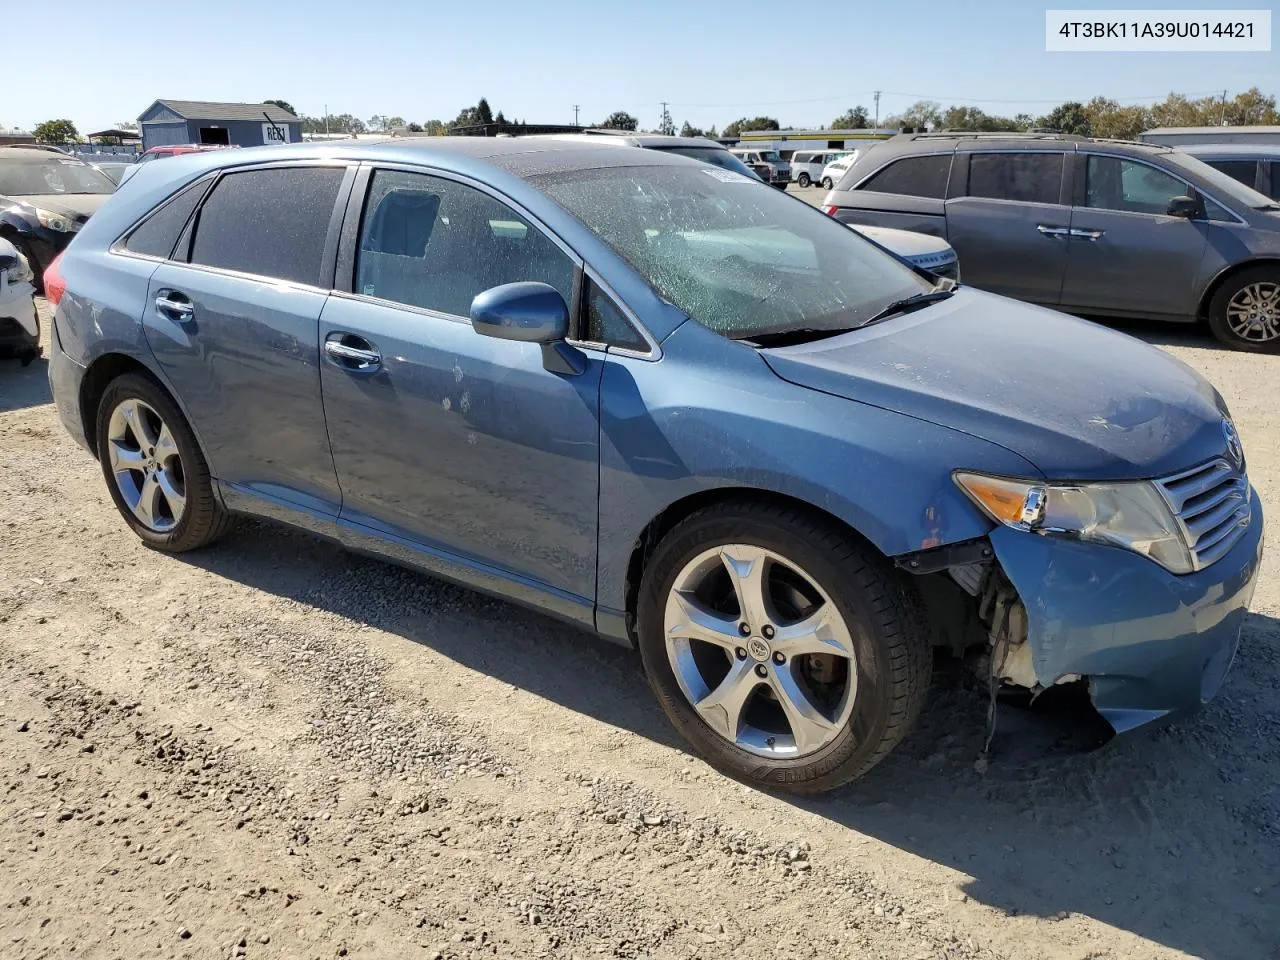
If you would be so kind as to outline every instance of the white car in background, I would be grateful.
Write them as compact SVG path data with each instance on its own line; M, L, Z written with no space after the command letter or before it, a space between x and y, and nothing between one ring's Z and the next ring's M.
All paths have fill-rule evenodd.
M840 181L844 174L856 161L861 151L855 150L827 164L822 170L820 180L821 186L828 191L834 189L834 185Z
M905 230L857 224L846 224L852 229L899 257L918 267L960 283L960 272L957 254L952 246L946 241L934 236Z
M802 188L821 182L823 172L828 165L851 154L856 155L857 151L837 150L798 150L791 156L792 181Z
M34 299L35 292L33 271L24 256L8 241L0 237L0 357L15 356L26 366L40 354L39 325Z

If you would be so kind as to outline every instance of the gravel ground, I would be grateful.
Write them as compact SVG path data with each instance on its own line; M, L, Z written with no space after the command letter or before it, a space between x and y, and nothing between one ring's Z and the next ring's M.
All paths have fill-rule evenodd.
M96 466L60 428L40 363L0 365L0 937L7 957L500 958L1116 958L1280 958L1280 559L1269 556L1237 661L1223 692L1198 718L1082 752L1077 713L1003 711L991 766L977 773L986 705L964 680L940 666L931 703L915 735L861 783L822 800L798 803L740 787L685 753L651 700L635 656L535 615L278 528L244 521L217 548L178 559L145 549L118 520ZM1251 475L1273 517L1280 516L1280 415L1274 402L1280 358L1233 355L1194 333L1130 327L1206 373L1228 397L1251 459Z

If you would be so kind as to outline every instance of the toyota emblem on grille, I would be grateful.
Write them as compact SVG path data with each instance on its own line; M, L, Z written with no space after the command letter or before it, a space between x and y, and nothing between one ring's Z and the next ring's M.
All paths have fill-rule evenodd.
M1235 428L1232 421L1223 419L1222 428L1226 444L1227 455L1238 468L1243 462L1243 449Z

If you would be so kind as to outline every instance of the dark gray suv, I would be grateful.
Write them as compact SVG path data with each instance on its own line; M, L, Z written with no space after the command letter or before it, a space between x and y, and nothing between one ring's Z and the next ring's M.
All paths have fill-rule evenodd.
M958 251L967 284L1070 312L1193 322L1204 318L1220 341L1241 350L1280 352L1280 204L1186 153L1160 146L1058 135L974 134L943 133L899 135L866 151L827 196L823 209L841 221L915 230L943 237Z

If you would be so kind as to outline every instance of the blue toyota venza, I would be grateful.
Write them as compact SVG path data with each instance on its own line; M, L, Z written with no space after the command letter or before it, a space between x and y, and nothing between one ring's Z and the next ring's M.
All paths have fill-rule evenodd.
M1065 683L1086 685L1095 707L1117 731L1196 708L1216 692L1230 666L1259 568L1264 521L1226 405L1210 384L1164 352L1085 322L963 287L912 268L821 213L741 175L661 152L517 139L428 138L417 141L282 147L192 155L141 168L81 231L45 281L56 306L50 375L62 422L97 459L124 522L155 549L184 552L211 543L236 513L273 518L546 612L638 650L650 683L670 721L710 763L746 781L810 793L866 772L905 736L925 699L933 647L988 654L992 679L1034 691Z

